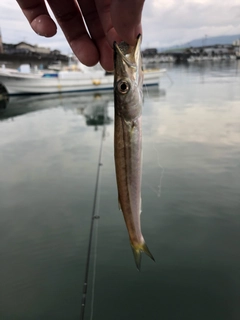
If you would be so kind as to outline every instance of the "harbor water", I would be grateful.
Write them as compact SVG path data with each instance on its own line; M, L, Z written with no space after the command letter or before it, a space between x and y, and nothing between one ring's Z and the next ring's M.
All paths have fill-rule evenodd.
M123 218L119 210L113 157L114 107L112 92L100 93L11 97L6 108L0 111L0 320L80 319L80 315L83 285L100 145L104 129L103 148L96 214L100 216L94 229L93 247L89 273L89 282L85 315L85 319L106 320L194 320L240 320L240 93L240 60L179 65L167 65L168 73L161 80L160 88L150 88L144 92L143 121L143 170L141 223L143 234L156 262L143 255L141 272L136 269Z

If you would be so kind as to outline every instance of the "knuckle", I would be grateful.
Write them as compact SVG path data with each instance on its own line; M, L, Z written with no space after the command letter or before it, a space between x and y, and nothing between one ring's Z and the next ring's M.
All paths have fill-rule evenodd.
M55 12L56 17L58 21L64 23L74 20L77 16L77 12L75 11L70 11L68 12Z

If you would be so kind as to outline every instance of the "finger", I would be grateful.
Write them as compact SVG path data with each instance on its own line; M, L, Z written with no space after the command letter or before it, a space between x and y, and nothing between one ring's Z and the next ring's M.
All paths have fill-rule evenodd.
M97 1L93 0L81 0L81 9L89 31L93 40L97 46L99 51L100 57L100 62L103 68L108 71L113 70L113 52L111 46L113 42L108 42L108 36L106 39L106 33L116 33L112 27L110 15L110 6L106 7L102 10L97 7ZM104 11L104 13L101 17L101 11ZM100 19L103 15L104 19ZM103 0L99 2L104 2ZM112 37L113 39L117 37Z
M111 9L111 14L113 26L118 34L122 39L124 41L132 45L134 45L136 41L136 38L139 33L142 33L141 20L142 11L144 3L144 0L112 0Z
M100 63L103 68L107 71L113 71L114 69L113 55L113 51L112 49L105 38L100 40L99 39L98 43L100 50Z
M99 55L98 50L92 39L89 36L85 27L82 17L81 12L77 3L73 0L61 0L63 1L55 0L47 0L62 30L73 51L82 63L88 66L92 66L96 64L99 60Z
M114 41L119 42L122 40L118 34L117 33L113 26L111 14L111 5L112 1L110 0L96 0L96 5L98 12L99 18L101 22L104 33L108 42L111 47L113 46Z
M31 26L34 31L41 36L50 37L56 34L57 27L53 20L51 18L49 14L44 1L42 0L17 0L18 3Z

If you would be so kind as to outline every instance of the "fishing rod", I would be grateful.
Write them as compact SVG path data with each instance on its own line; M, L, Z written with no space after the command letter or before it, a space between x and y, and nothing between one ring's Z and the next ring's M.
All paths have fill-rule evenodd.
M88 279L90 266L91 250L92 248L93 230L95 220L100 218L100 216L96 215L97 199L100 174L100 170L102 165L102 157L103 143L105 135L105 116L106 112L104 107L104 120L102 133L100 146L98 162L97 173L94 196L93 206L91 218L91 222L89 236L88 248L87 255L85 271L85 275L84 279L82 295L81 307L80 320L84 320L85 309L86 303L88 284Z

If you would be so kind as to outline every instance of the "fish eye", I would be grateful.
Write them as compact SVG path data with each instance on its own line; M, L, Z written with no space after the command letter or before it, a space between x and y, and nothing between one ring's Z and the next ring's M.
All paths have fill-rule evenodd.
M124 80L120 80L117 84L117 88L120 93L123 94L124 94L128 93L130 89L130 85L128 81Z

